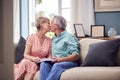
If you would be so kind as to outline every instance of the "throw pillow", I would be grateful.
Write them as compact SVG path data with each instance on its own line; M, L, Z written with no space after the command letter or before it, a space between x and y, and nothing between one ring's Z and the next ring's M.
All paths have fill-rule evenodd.
M18 64L21 60L22 58L23 60L23 55L25 47L26 41L23 37L20 37L20 39L17 46L16 45L15 52L15 63Z
M92 44L89 46L89 50L84 62L83 62L81 66L114 66L115 64L115 56L118 50L119 44L118 44L120 40L120 39L113 39L115 40L110 40L103 42L96 43Z

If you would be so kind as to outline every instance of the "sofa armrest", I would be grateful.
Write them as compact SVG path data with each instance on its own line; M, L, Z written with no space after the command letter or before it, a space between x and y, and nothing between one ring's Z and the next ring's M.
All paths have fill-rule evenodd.
M40 80L40 70L38 70L35 74L33 80Z

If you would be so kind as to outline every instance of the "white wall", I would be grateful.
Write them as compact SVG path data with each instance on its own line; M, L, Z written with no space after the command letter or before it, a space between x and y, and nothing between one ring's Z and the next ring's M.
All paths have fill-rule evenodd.
M3 43L1 44L0 44L0 48L4 49L1 51L0 50L0 54L4 55L2 56L0 56L0 59L1 57L3 61L1 62L0 63L0 80L13 80L13 65L14 57L13 59L14 55L13 42L13 0L0 0L1 5L0 6L1 8L2 6L2 12L0 12L1 13L3 14L2 17L0 13L0 17L2 18L0 18L2 22L1 23L3 24L0 24L0 29L1 27L0 32L1 35L0 36L1 38L0 43Z

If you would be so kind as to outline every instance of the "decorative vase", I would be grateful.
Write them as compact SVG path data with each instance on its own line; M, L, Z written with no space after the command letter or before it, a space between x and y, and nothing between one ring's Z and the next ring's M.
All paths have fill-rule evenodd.
M117 35L117 33L115 29L116 28L110 28L108 31L108 35L109 37L113 37Z

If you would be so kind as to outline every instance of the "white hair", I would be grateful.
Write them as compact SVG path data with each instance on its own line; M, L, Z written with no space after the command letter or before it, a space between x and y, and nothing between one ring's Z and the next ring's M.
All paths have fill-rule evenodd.
M55 16L53 20L53 23L58 25L58 27L64 30L65 30L67 23L66 25L66 20L61 16Z

